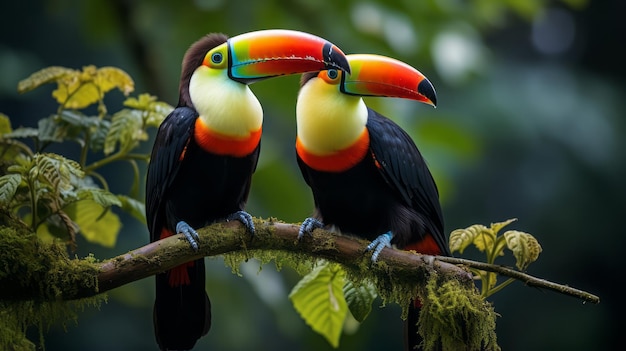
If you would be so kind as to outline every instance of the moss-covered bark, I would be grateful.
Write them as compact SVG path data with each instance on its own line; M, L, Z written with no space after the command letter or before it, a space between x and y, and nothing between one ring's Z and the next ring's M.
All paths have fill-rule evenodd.
M90 257L83 259L70 259L63 245L42 243L35 235L4 227L0 232L0 313L14 316L10 323L3 326L2 336L18 341L21 332L31 325L39 326L41 330L53 323L63 323L76 318L75 310L86 303L97 304L103 297L99 294L124 284L150 276L186 262L205 256L225 255L235 274L240 263L253 257L265 262L275 261L278 267L288 265L305 274L321 258L342 264L353 283L372 282L386 303L397 303L404 307L416 296L420 296L428 312L420 323L422 329L437 333L445 344L462 343L469 337L474 345L495 345L495 315L487 302L480 299L469 274L465 270L432 257L396 250L383 250L376 265L371 263L370 255L365 254L366 241L320 230L315 231L313 236L297 241L298 226L274 221L255 220L256 234L252 236L237 222L217 224L199 230L200 237L200 250L195 253L181 235L176 235L102 262ZM454 327L453 322L462 323Z

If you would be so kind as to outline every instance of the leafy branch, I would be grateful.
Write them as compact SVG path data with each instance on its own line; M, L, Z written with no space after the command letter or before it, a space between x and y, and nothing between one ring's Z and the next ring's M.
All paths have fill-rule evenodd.
M454 230L450 235L450 244L451 252L459 251L461 253L472 244L480 251L486 253L486 263L490 265L494 265L497 258L504 255L504 250L507 248L511 250L516 260L516 265L519 270L523 271L533 262L537 259L542 249L537 240L530 234L524 232L513 230L506 231L500 237L498 234L500 230L516 220L517 219L510 219L504 222L492 223L489 228L480 224L476 224L466 228ZM515 280L511 277L502 283L497 284L498 275L493 270L476 268L474 265L469 265L470 269L481 281L481 295L485 298L501 290Z
M142 94L137 97L128 97L122 104L126 107L110 116L104 102L105 94L116 88L127 96L134 88L134 81L123 71L114 67L97 68L93 66L85 66L81 71L62 67L48 67L37 72L18 83L18 92L25 93L49 83L56 83L57 87L51 94L59 105L56 114L39 120L37 128L23 127L13 129L7 116L0 114L0 210L6 215L21 222L32 231L44 238L56 237L67 241L71 246L75 246L75 236L80 233L88 240L109 247L114 246L121 224L119 217L109 209L115 205L128 212L140 221L145 222L144 205L140 198L141 173L138 161L148 162L149 154L134 152L140 142L148 140L147 128L158 127L173 107L148 94ZM99 172L102 167L117 161L127 162L132 169L133 181L128 194L111 194L108 182ZM67 142L79 144L81 153L77 161L68 159L60 155L43 152L49 144ZM97 115L93 116L86 113L92 104L97 104ZM20 139L31 138L34 150Z

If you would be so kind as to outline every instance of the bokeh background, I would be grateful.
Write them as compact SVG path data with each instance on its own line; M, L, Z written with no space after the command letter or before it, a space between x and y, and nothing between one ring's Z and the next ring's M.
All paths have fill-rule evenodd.
M437 88L439 105L436 110L409 100L368 99L368 105L393 118L411 134L427 159L440 188L447 231L477 223L486 224L511 218L520 219L509 227L534 234L545 250L528 273L600 295L600 305L585 304L571 297L527 287L518 281L490 299L498 312L497 331L502 350L610 350L622 345L624 298L618 287L622 285L626 206L625 118L626 46L625 1L611 0L330 1L293 1L197 0L193 1L137 0L2 1L0 8L0 111L10 116L14 126L31 126L57 109L49 86L18 96L17 83L35 71L53 64L78 69L85 65L116 66L128 72L136 80L136 94L148 92L169 103L176 104L181 59L187 47L205 33L220 31L232 35L259 29L284 28L306 31L325 37L349 53L378 53L405 60L427 75ZM286 296L299 277L292 271L251 261L241 266L242 278L231 274L220 259L209 259L207 288L213 303L214 322L211 332L197 344L196 350L331 350L323 338L311 331L294 311ZM298 222L310 214L313 203L295 163L295 102L299 77L285 77L252 85L265 110L263 149L247 210L255 216ZM45 330L46 350L156 350L152 329L153 279L145 279L110 292L107 304L81 312L77 322ZM342 336L340 350L399 350L402 346L402 324L398 305L383 307L378 299L368 319L355 331ZM136 220L121 213L124 225L115 248L109 250L80 240L78 254L107 258L147 243L147 228ZM114 192L128 192L131 171L121 163L106 170ZM110 111L121 109L122 93L112 92L106 100ZM71 156L77 150L71 144L60 149ZM467 251L467 257L478 258L476 252Z

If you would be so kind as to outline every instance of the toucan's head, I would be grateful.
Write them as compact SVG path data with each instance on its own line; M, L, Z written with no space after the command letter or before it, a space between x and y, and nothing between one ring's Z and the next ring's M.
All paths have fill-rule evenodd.
M209 80L213 78L224 81L226 78L231 81L246 85L268 78L284 75L331 69L350 71L350 67L344 54L338 47L326 40L317 36L302 32L290 30L262 30L243 34L230 38L222 34L217 33L209 34L191 45L184 57L181 76L179 106L193 106L189 92L189 87L191 79L194 74L202 75Z
M433 86L427 78L413 67L396 59L378 55L361 55L347 55L352 73L343 72L333 68L317 72L306 73L302 77L296 108L298 148L301 155L304 151L317 155L329 155L354 145L361 139L368 120L368 109L363 100L363 96L395 97L416 100L434 106L436 105L436 94Z
M330 69L316 73L308 73L302 76L301 85L303 86L311 79L315 77L319 78L328 85L333 86L342 93L357 96L374 96L402 98L416 100L436 107L436 95L434 87L428 79L416 69L401 61L381 55L363 54L346 55L352 72L348 74L335 69Z

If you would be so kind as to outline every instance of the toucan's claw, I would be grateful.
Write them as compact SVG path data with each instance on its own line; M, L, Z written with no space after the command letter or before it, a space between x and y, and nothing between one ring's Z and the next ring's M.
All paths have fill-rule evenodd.
M198 251L199 246L198 242L199 240L199 236L197 232L189 225L185 222L181 221L177 223L176 228L176 232L179 233L183 234L194 250L194 251Z
M366 251L370 251L373 250L373 253L371 259L374 264L376 262L381 251L385 248L391 248L391 242L393 235L390 231L379 236L374 240L367 246Z
M309 217L303 221L303 222L300 227L298 235L298 240L300 240L305 234L311 236L312 236L313 229L314 230L318 228L323 228L324 224L319 220L315 218Z
M237 220L241 222L249 232L253 237L255 233L255 227L254 225L252 216L248 213L244 211L237 211L229 216L226 220Z

